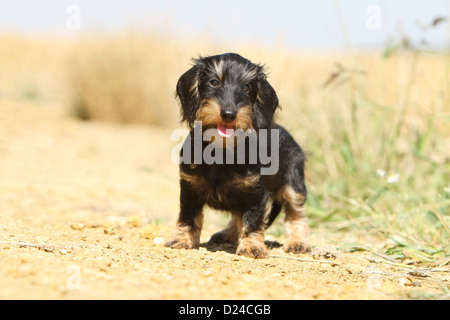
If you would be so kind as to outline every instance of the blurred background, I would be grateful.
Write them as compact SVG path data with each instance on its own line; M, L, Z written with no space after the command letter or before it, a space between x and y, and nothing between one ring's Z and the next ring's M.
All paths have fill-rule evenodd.
M448 255L450 211L450 1L363 0L273 1L260 0L126 1L87 1L17 1L0 1L0 170L7 212L21 212L36 202L46 206L45 214L78 211L116 210L119 214L139 212L154 220L175 219L178 211L177 167L171 161L171 150L178 142L170 141L171 131L180 127L178 105L174 95L177 80L191 65L190 58L236 51L254 62L265 64L270 72L269 80L279 94L282 109L277 121L289 129L308 154L307 181L310 193L308 212L312 225L350 249L359 250L379 241L378 250L395 258L407 258L431 261ZM275 237L283 233L279 223L271 231Z

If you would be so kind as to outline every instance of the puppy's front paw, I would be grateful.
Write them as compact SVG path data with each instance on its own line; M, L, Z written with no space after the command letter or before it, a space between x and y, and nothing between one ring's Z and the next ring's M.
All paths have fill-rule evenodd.
M177 232L170 240L166 242L165 246L170 248L177 249L198 249L199 247L199 239L190 233L188 232Z
M245 256L250 258L259 259L263 259L268 257L268 254L267 249L263 241L253 238L250 237L240 238L236 253L239 255Z
M268 257L267 250L265 246L261 247L251 246L247 246L249 247L238 247L236 253L239 255L245 256L249 258L260 259L264 259Z

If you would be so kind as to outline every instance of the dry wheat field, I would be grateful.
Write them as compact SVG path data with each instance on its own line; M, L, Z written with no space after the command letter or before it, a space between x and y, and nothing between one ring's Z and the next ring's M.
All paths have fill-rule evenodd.
M378 51L364 52L351 51L330 53L298 52L284 48L247 47L221 48L200 39L183 43L149 34L129 31L117 34L95 34L78 38L32 37L15 34L1 34L0 40L0 299L449 299L450 292L450 54L445 52L427 52L401 45ZM177 78L190 67L190 57L220 53L234 51L256 62L265 64L270 73L269 80L279 94L281 107L276 120L291 131L308 155L306 178L309 194L307 214L312 230L313 251L309 254L292 255L283 252L284 231L281 220L269 229L266 238L270 259L254 260L234 255L235 247L228 245L211 246L207 244L209 237L228 223L226 216L207 210L200 250L182 251L167 249L163 245L173 231L178 212L178 168L171 160L171 151L179 141L170 141L173 130L180 128L178 106L174 94Z

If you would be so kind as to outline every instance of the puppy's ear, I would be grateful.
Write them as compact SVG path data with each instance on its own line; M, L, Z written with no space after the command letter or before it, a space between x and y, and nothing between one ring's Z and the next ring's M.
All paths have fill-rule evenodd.
M265 78L262 78L258 83L258 89L259 87L257 98L258 102L261 104L264 109L272 114L274 113L279 104L279 100L275 91L273 88Z
M277 95L274 89L264 77L258 81L258 89L256 105L257 106L257 110L263 117L258 117L260 128L268 128L272 122L273 117L276 110L279 104L279 100Z
M181 110L182 122L186 121L192 127L196 117L196 113L198 109L199 105L199 92L198 90L199 80L202 70L201 66L197 62L191 69L181 76L177 84L176 93L177 91L177 96L180 100L181 104Z

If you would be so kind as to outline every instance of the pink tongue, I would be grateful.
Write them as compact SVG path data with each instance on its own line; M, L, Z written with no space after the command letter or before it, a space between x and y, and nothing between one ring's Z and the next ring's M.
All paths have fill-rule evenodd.
M225 125L219 124L217 129L220 135L223 137L227 138L233 136L234 132L234 131L233 127L223 126Z

